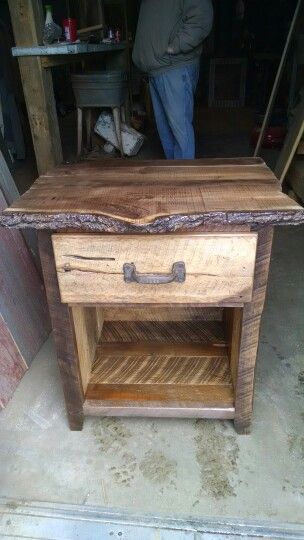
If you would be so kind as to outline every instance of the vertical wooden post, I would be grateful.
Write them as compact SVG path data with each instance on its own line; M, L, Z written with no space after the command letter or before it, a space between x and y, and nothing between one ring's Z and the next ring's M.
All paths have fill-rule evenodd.
M41 66L41 57L19 57L19 63L20 71L27 108L39 174L43 173L62 161L62 151L51 72ZM42 44L43 14L41 0L8 0L16 46L23 47L30 47Z
M250 433L252 416L253 392L255 369L259 338L261 318L264 306L267 286L273 235L273 228L269 227L259 231L254 283L252 303L245 304L243 312L241 337L238 368L237 367L235 390L235 425L236 431L241 434Z
M82 150L82 145L83 125L83 110L80 106L77 109L77 154L78 160L81 156Z
M38 235L40 254L45 284L48 302L51 318L55 343L57 351L57 356L62 380L67 412L71 430L78 431L82 430L83 424L83 406L84 398L78 354L75 337L71 311L67 305L61 303L51 238L51 233L47 232L39 232Z

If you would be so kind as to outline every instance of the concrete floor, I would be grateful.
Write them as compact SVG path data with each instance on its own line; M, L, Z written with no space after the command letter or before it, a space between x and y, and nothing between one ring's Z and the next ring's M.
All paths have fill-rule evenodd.
M304 227L280 228L276 234L267 304L264 316L258 362L253 431L251 436L237 436L231 422L154 419L86 419L83 433L71 433L68 428L52 338L45 344L21 383L8 407L0 413L0 496L15 500L42 501L103 507L156 515L253 519L281 522L304 523L304 353L303 330L304 304L303 274L304 260Z

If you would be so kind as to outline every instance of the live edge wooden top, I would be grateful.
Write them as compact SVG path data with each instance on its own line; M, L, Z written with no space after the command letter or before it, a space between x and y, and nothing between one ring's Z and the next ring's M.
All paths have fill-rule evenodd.
M291 199L282 193L278 180L261 159L239 158L235 159L210 159L191 161L148 161L106 160L102 162L85 162L77 164L60 166L48 173L41 176L27 192L0 216L0 224L8 227L59 230L75 230L99 232L163 232L192 229L201 225L241 225L245 224L256 225L295 224L304 222L304 209Z

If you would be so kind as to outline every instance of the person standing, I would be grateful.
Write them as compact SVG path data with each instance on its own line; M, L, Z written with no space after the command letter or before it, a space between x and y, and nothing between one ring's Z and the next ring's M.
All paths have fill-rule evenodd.
M149 75L150 89L157 127L165 155L167 159L195 159L195 139L193 125L194 96L199 77L200 59L203 41L211 31L213 20L213 11L212 0L142 0L133 52L133 60L137 67Z

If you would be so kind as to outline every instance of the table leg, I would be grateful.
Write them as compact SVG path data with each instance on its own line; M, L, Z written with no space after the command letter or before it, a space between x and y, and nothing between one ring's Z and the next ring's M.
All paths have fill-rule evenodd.
M126 123L126 110L125 105L122 105L120 111L121 109L121 121L124 123Z
M83 112L82 108L78 107L77 110L77 157L78 159L81 157L82 147L82 142L83 122Z
M121 125L120 108L118 107L114 107L113 110L113 116L116 134L121 155L121 157L124 157L123 144L122 140Z
M235 427L237 432L241 434L250 434L252 415L253 395L255 368L259 339L261 318L264 306L266 293L273 235L273 228L271 227L259 231L257 253L252 302L244 306L242 321L241 337L238 366L236 375L235 396Z
M92 138L91 133L92 116L92 112L91 108L87 108L86 111L86 139L87 149L88 151L91 150L92 143L91 145Z
M83 424L83 405L84 399L80 373L79 362L72 321L70 309L67 305L61 303L52 245L51 236L50 232L38 232L39 248L44 279L52 324L54 337L64 393L70 429L74 431L78 431L82 430Z

